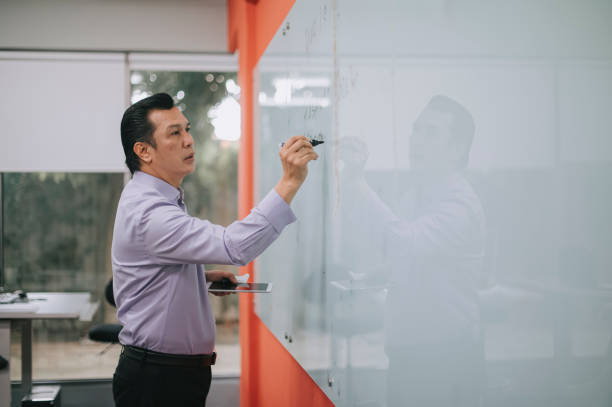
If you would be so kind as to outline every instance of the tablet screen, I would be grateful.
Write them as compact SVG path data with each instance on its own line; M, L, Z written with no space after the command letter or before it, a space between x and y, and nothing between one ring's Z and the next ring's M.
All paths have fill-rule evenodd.
M220 282L213 282L209 284L208 289L212 292L271 292L271 283L247 283L231 284L227 284Z

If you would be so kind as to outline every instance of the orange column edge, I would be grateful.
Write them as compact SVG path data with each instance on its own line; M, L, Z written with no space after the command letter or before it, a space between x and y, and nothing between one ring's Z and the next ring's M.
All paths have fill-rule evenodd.
M299 364L275 337L255 313L252 295L239 295L241 362L240 398L240 407L329 407L334 405ZM254 96L253 73L258 61L296 0L227 0L228 20L228 50L232 53L239 51L239 70L238 77L241 88L241 101L242 133L239 160L238 182L239 188L239 218L245 217L254 205L254 139ZM240 269L241 274L249 273L254 276L253 264Z

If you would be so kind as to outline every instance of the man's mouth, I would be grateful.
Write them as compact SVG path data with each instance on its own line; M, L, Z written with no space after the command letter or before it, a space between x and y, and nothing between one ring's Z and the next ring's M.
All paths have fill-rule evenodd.
M190 160L194 159L195 153L193 153L189 155L183 160Z

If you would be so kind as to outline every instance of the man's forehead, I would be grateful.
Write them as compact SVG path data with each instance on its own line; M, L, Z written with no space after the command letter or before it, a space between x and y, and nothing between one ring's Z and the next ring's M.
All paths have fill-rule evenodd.
M152 110L149 114L149 118L156 128L166 129L171 127L184 126L188 124L188 120L176 106L171 109L158 109Z

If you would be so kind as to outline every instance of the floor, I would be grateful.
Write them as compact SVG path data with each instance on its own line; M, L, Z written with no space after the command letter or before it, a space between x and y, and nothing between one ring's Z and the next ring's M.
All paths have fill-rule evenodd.
M62 387L61 394L61 407L114 407L114 403L112 397L112 386L110 380L91 380L78 382L70 381L60 383ZM215 377L212 382L210 392L206 403L207 407L239 407L239 378L235 377L231 378L228 377L224 378ZM12 400L11 407L20 407L20 386L18 382L12 385Z

